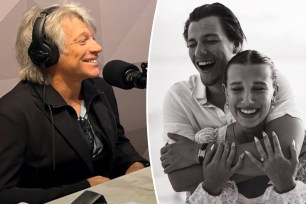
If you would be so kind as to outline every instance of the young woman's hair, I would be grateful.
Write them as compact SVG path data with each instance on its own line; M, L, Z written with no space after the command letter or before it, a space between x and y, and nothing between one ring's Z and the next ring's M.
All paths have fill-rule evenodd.
M24 14L23 19L20 26L18 30L15 46L16 52L16 58L20 68L19 75L21 80L25 80L40 84L44 83L48 84L50 83L50 79L48 75L48 72L44 73L42 69L33 64L31 60L28 55L28 48L32 41L32 37L33 25L36 19L44 9L34 7L28 11ZM44 28L44 32L48 40L57 46L60 54L63 52L65 43L65 35L63 29L62 20L67 18L69 19L74 18L78 18L86 24L95 32L96 28L94 23L94 19L91 17L86 9L75 3L68 3L60 5L54 5L59 7L47 16Z
M227 77L229 68L234 64L248 65L261 64L265 64L269 65L272 74L273 86L277 85L276 73L274 64L272 60L267 56L255 50L246 50L236 54L235 56L231 58L227 64L225 71L224 80L225 86L227 83Z
M215 3L211 4L205 4L196 8L190 13L189 17L185 23L183 35L186 42L188 39L188 30L191 22L196 22L206 17L215 16L219 18L220 22L221 25L228 39L235 44L235 46L243 45L244 40L246 40L246 37L235 14L228 8L222 4L218 3Z

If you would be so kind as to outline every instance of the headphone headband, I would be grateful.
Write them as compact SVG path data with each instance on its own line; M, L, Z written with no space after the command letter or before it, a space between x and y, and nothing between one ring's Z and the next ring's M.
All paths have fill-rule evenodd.
M40 14L40 15L44 15L44 17L45 17L50 14L54 11L58 9L60 7L58 6L53 6L48 8L47 8L43 10Z

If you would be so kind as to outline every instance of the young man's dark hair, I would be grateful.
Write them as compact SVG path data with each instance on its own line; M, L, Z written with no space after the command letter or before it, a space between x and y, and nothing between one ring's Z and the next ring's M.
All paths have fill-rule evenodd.
M246 37L243 31L237 18L231 10L225 6L219 3L214 3L212 4L205 4L196 8L190 13L189 17L185 23L183 35L186 42L188 39L188 29L191 22L195 22L200 20L206 17L212 16L216 16L220 18L220 23L227 36L230 41L234 42L235 46L243 45L244 40L246 40Z

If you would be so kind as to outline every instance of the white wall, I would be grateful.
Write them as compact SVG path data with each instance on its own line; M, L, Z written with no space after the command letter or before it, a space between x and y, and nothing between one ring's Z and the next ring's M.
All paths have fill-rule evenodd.
M149 64L150 62L150 69L148 81L147 109L149 141L150 152L154 175L157 194L159 198L159 204L176 204L183 203L184 193L179 195L173 191L167 178L162 171L159 158L160 154L160 148L164 145L162 137L163 128L161 107L164 96L169 87L174 83L181 80L186 80L189 75L197 73L189 59L188 52L182 35L184 23L191 11L197 6L207 3L214 3L210 0L204 1L195 1L159 0L157 6L152 34ZM256 49L270 56L275 63L277 68L287 76L296 94L298 104L306 122L306 97L304 89L306 69L306 28L304 20L306 16L305 8L306 4L301 0L284 1L272 0L268 1L262 0L253 1L237 0L219 0L236 14L247 37L248 41L245 48Z

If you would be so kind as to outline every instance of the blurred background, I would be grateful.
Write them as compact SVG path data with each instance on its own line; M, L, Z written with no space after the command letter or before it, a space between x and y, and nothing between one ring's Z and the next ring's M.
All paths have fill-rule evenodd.
M79 0L74 0L74 2L79 3L90 11L96 22L97 30L96 39L103 46L103 50L99 57L99 61L102 66L112 59L118 59L138 65L142 62L148 62L148 57L151 29L156 4L156 0L132 0L128 1L114 0L110 1L106 0L93 1ZM13 88L19 82L18 73L18 65L15 59L15 52L14 47L16 35L24 12L35 6L46 8L57 3L68 2L70 1L56 0L7 0L1 2L0 13L0 53L0 60L1 64L0 71L0 97ZM146 124L146 89L139 89L123 90L118 88L114 88L117 99L121 122L125 128L126 134L131 140L138 152L146 158L149 158L148 152Z
M182 35L185 21L192 10L196 7L206 3L214 3L215 1L208 0L204 1L195 0L191 1L163 0L158 0L153 26L150 50L150 57L149 61L150 67L148 79L147 98L147 113L149 140L149 146L154 176L155 187L160 204L175 204L184 203L185 193L178 193L174 192L160 164L160 149L164 144L162 136L163 129L162 112L162 105L165 94L171 85L178 81L187 80L190 75L197 73L188 56L188 50ZM306 25L304 19L306 19L305 2L301 0L283 1L272 0L268 1L262 0L253 1L235 0L220 0L219 2L230 8L238 18L245 33L247 38L245 49L255 49L271 57L277 68L287 77L296 96L297 103L302 113L305 125L306 127L306 96L305 92L306 66Z

